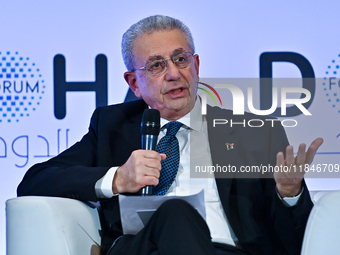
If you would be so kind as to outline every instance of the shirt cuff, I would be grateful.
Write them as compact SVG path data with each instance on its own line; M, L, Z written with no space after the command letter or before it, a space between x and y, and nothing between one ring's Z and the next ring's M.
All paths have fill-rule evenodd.
M119 167L111 167L103 177L96 182L95 186L95 190L97 198L103 199L106 198L110 198L117 195L119 194L114 194L112 190L112 185L115 174L118 168Z
M304 187L303 187L301 192L296 196L290 197L286 197L282 198L276 190L278 196L284 204L290 207L295 206L297 203L300 197L304 190Z

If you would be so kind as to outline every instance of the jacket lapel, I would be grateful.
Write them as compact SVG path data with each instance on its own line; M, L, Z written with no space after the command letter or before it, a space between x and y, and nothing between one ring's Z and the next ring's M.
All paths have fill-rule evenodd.
M229 111L220 109L216 107L212 107L208 105L207 112L208 137L212 160L214 166L227 166L236 166L237 162L237 158L239 137L233 134L234 128L227 124L219 124L214 126L214 119L221 119L230 120L232 115ZM215 177L218 190L222 205L226 214L229 220L230 215L229 206L228 200L229 202L230 191L233 179L233 173L215 173ZM233 148L227 148L227 144L233 144Z

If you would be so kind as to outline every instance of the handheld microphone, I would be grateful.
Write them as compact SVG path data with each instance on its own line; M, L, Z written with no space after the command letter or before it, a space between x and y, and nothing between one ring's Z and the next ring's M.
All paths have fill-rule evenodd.
M160 131L160 114L158 110L152 109L146 109L143 114L141 125L141 129L142 149L149 150L156 150L157 139ZM154 186L147 186L143 188L141 192L142 196L145 196L152 195L152 187Z

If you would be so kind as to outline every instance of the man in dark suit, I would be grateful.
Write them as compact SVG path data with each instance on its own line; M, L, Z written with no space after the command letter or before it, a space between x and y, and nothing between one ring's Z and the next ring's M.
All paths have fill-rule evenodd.
M237 170L245 166L300 166L311 163L323 139L316 139L305 153L305 145L300 145L296 158L281 125L272 125L270 121L260 128L237 126L212 125L214 119L233 119L235 123L254 118L251 114L235 117L231 111L209 106L206 117L201 115L201 106L197 94L199 67L199 58L195 51L191 32L181 21L160 15L146 18L133 25L123 36L122 49L123 57L128 70L123 76L136 96L143 100L99 108L93 114L88 132L81 141L51 160L34 166L28 171L18 188L18 195L36 195L70 197L81 200L100 201L103 213L102 221L103 231L102 254L117 254L299 254L305 226L312 204L303 179L303 171L287 172L281 171L275 172L273 178L240 178L234 174L216 173L214 178L190 178L190 165L235 166ZM204 188L207 213L206 223L191 206L177 199L164 203L155 213L146 226L136 235L122 235L117 194L135 194L148 185L158 186L162 173L162 163L170 156L156 151L141 150L140 125L143 111L148 107L160 110L162 127L160 138L167 136L168 123L181 122L177 135L180 157L175 178L166 195L188 195ZM233 149L226 148L226 143L233 144Z

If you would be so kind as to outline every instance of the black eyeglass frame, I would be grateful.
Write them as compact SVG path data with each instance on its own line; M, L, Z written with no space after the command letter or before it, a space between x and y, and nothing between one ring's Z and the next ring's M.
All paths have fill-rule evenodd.
M154 76L163 74L167 69L168 67L167 61L172 60L173 63L177 68L182 69L188 67L192 62L192 58L195 54L191 52L184 52L167 59L159 59L146 63L146 65L142 67L132 70L131 72L134 72L138 70L144 70L150 75ZM157 73L152 73L152 72L148 70L156 63L163 63L163 70ZM180 65L180 62L176 62L176 58L178 58L183 55L189 56L187 57L190 58L185 66L178 66L179 63Z

